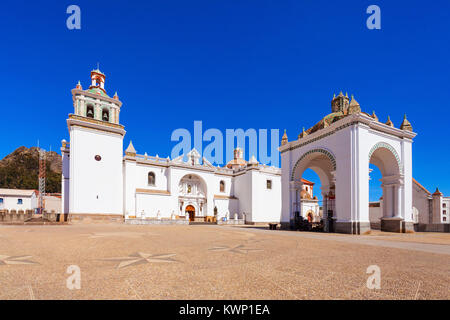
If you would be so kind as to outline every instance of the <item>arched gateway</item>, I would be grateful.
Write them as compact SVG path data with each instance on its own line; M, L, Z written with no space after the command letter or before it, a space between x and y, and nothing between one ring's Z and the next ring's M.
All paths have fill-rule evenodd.
M389 119L386 123L379 122L375 112L371 115L361 111L360 106L352 96L351 100L341 93L332 99L332 112L309 129L300 133L297 140L289 142L285 131L280 147L282 172L282 227L286 228L293 227L296 219L301 215L301 205L302 176L304 171L309 168L316 172L320 179L323 202L322 213L325 231L332 231L344 233L360 234L370 230L369 213L369 185L370 173L369 164L375 165L381 170L384 206L381 221L381 229L386 231L401 232L413 230L412 211L412 140L416 135L412 130L411 124L405 119L398 130Z

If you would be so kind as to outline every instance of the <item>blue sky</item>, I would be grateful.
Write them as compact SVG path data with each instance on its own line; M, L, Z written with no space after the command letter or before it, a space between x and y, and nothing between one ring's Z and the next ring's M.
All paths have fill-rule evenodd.
M107 74L106 89L111 96L116 90L124 104L120 121L126 126L125 146L131 138L138 152L168 156L175 143L170 141L171 132L177 128L193 129L193 120L203 120L203 129L249 128L286 129L291 140L296 137L303 126L310 127L330 112L330 99L341 90L353 94L366 112L375 110L380 120L386 121L388 114L398 128L405 112L418 135L415 139L413 151L413 176L432 192L437 184L444 194L450 195L449 140L450 78L449 41L450 1L311 1L225 0L185 1L26 1L16 0L3 3L0 18L2 45L0 52L0 84L2 119L0 127L0 159L21 145L36 146L38 139L44 148L59 149L61 138L69 139L65 118L73 111L70 91L79 79L85 89L89 84L89 73L99 61L101 70ZM66 7L75 3L81 7L81 30L67 30L66 25ZM367 30L365 9L373 3L381 7L381 30Z

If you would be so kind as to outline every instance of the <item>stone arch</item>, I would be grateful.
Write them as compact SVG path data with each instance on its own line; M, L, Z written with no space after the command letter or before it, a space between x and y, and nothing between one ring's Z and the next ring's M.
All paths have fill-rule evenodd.
M313 154L314 153L320 153L326 156L330 161L332 165L334 172L336 169L336 159L333 153L330 151L324 148L314 148L304 153L296 162L291 172L290 181L294 181L295 179L295 173L297 168L302 161L303 160L309 155Z
M377 142L370 150L368 156L369 164L371 161L372 157L376 151L380 149L381 148L387 149L393 156L394 157L397 164L398 173L402 173L403 171L403 167L399 156L396 150L389 144L385 142ZM375 164L375 165L379 166L376 164Z
M392 145L385 142L377 142L370 150L368 156L368 163L374 165L380 170L382 177L380 180L383 197L381 217L381 230L387 231L392 230L393 221L397 221L394 219L405 219L405 212L402 204L404 200L404 186L403 165L397 152ZM407 220L413 220L412 216L408 213ZM370 185L367 190L370 192ZM371 215L369 211L369 220ZM367 182L369 186L369 180ZM369 200L369 194L367 198Z

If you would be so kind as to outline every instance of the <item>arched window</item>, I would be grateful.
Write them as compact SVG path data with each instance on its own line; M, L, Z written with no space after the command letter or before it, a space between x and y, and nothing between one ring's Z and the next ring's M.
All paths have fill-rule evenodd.
M267 180L266 183L266 188L268 189L272 189L272 180Z
M153 186L155 185L155 173L153 172L149 172L148 175L148 185Z
M446 208L446 204L444 202L443 207L444 208Z
M109 110L105 108L105 109L102 110L102 120L105 121L109 122Z
M217 216L218 212L218 210L216 206L214 208L214 215Z
M225 183L222 179L220 182L220 192L225 192Z
M86 113L86 117L93 118L94 118L94 107L91 105L87 105Z

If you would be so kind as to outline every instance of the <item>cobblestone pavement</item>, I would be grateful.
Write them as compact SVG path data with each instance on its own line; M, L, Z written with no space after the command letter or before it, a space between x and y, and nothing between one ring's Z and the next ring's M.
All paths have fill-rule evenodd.
M257 227L195 226L148 226L113 224L93 224L89 225L43 226L0 226L0 299L450 299L450 234L423 233L409 234L375 233L363 236L282 231L271 231ZM378 265L381 271L381 289L368 289L366 284L369 276L366 272L370 265ZM72 276L66 271L71 265L78 266L81 273L80 289L67 289L67 279Z

